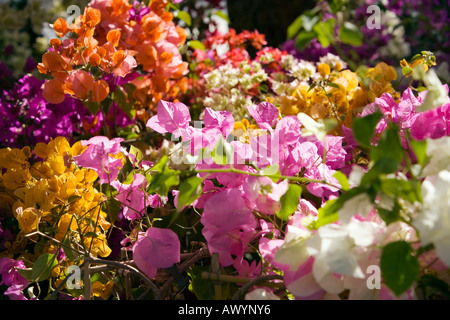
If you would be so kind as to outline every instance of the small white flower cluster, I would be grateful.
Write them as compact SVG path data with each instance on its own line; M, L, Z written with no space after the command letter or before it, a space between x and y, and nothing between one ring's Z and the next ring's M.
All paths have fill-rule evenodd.
M324 63L328 64L329 65L331 69L335 68L338 63L340 64L342 70L347 68L347 63L340 58L340 57L335 55L331 53L326 53L328 54L324 56L319 59L318 65Z
M209 107L215 110L225 110L231 112L235 118L243 118L246 111L247 105L253 105L252 96L247 92L258 85L267 80L268 76L259 62L254 61L250 63L247 61L242 61L238 67L234 67L229 63L221 66L217 69L205 74L204 78L206 81L206 88L210 90L208 96L203 101L204 107Z
M400 25L401 22L399 18L394 12L387 10L382 16L382 25L386 26L384 33L390 35L390 39L387 45L383 47L379 48L380 53L384 55L394 57L399 59L406 56L410 56L410 45L406 42L404 37L405 31L404 27Z
M300 83L307 83L311 80L316 80L319 76L319 75L315 66L312 62L297 59L293 56L288 54L282 56L280 63L285 72L275 72L270 75L270 82L272 89L277 96L291 96Z

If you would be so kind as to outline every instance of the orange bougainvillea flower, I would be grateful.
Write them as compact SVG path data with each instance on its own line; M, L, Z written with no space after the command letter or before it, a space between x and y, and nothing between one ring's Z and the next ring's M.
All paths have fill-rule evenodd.
M69 30L68 24L67 24L66 20L62 18L58 18L54 23L53 25L50 25L55 31L58 36L61 37L65 36Z
M72 67L62 58L60 54L54 51L49 51L45 53L44 54L42 58L42 63L38 63L38 68L40 72L45 74L50 72L59 72L68 71L72 70Z
M94 83L92 90L92 100L95 102L100 102L104 100L108 94L109 92L109 87L106 81L104 80L99 80Z
M101 61L101 58L99 54L97 53L93 53L89 58L89 62L91 65L92 66L96 66L100 65Z
M46 81L43 85L42 95L45 100L50 103L54 104L58 104L63 102L65 98L65 91L63 85L60 81L53 79Z
M163 76L157 75L155 75L151 77L153 88L156 92L167 92L169 89L169 83L167 78Z
M158 53L156 48L150 43L145 43L147 44L143 44L137 48L138 54L137 52L136 58L138 62L139 63L143 65L143 70L148 70L152 69L155 65L158 57Z
M94 28L96 25L100 23L101 19L101 14L100 10L91 7L87 7L85 10L85 15L84 13L85 19L85 23L88 28Z
M58 38L54 38L50 40L50 44L54 50L56 50L60 47L62 43L61 40L57 39Z
M111 43L115 47L117 47L119 43L120 37L121 39L121 34L120 30L114 29L115 30L110 30L107 35L107 41Z
M82 99L87 98L94 85L94 80L91 74L83 70L77 70L70 75L66 81L66 86L69 92L73 92L75 96Z

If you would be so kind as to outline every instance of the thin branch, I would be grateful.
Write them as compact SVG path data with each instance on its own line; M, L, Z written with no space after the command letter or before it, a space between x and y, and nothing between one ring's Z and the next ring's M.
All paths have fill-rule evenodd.
M247 283L243 286L233 295L232 300L243 300L248 290L255 285L268 281L273 280L282 280L284 276L278 275L265 275L267 276L262 276L254 279Z

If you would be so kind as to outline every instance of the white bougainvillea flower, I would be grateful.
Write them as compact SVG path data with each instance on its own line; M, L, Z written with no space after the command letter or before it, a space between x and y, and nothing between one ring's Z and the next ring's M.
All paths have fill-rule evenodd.
M422 174L424 177L438 174L440 171L445 170L450 171L450 136L446 136L436 139L427 139L427 146L426 155L431 158L428 163L424 168Z
M256 288L256 289L252 291L247 293L245 296L245 300L280 300L280 298L271 291L267 289L263 288Z
M428 90L425 99L422 104L415 109L419 112L421 112L435 108L445 104L449 102L449 98L448 93L445 86L444 87L433 69L429 69L423 77L423 81L426 86Z
M356 195L344 202L343 207L339 211L339 216L340 220L344 223L348 223L353 216L358 215L365 217L370 213L373 208L373 204L370 199L367 193L361 193Z
M444 170L437 175L428 177L423 181L422 186L423 207L421 212L417 218L413 221L413 225L417 228L422 245L434 244L438 257L448 266L450 266L450 171Z
M306 243L307 239L309 239L311 235L311 232L307 230L290 225L289 225L284 241L285 241L283 245L275 252L274 259L276 262L288 265L290 270L293 271L297 270L308 258L311 254L308 250Z

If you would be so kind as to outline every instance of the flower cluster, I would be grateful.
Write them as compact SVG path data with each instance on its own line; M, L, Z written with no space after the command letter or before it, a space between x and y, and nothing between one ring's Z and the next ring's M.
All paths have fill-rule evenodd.
M19 147L25 145L34 145L39 142L49 143L50 139L59 136L74 137L84 132L84 126L88 127L94 121L80 101L67 96L61 103L55 104L48 103L43 97L41 87L44 82L31 75L26 75L20 79L16 85L10 90L4 90L0 99L0 113L3 120L1 124L0 134L2 147Z
M47 143L37 143L33 153L42 161L30 162L33 154L29 147L18 149L5 148L0 150L0 165L3 171L1 178L1 192L4 217L8 217L8 210L12 213L17 222L18 230L13 229L10 234L10 238L3 239L2 247L6 248L2 253L3 257L14 258L22 254L24 263L28 266L37 260L42 253L57 255L61 270L70 263L77 263L66 258L74 254L70 252L86 252L92 256L106 257L112 252L107 242L106 232L110 229L111 223L107 221L107 215L102 206L106 196L93 186L99 175L94 170L77 166L73 159L90 151L79 142L71 146L64 137L59 137ZM22 251L33 241L39 242L41 252L29 253ZM64 273L54 270L55 281L60 277L64 278ZM2 228L7 229L2 222ZM65 246L61 247L62 242Z
M166 10L167 1L153 1L148 7L137 2L133 5L125 1L92 1L82 14L70 26L64 18L59 18L51 25L57 35L63 39L55 38L50 40L51 47L42 57L42 62L38 64L39 72L53 77L44 83L42 93L46 101L55 104L62 103L67 95L81 100L97 118L96 122L112 123L112 129L129 125L136 114L136 109L140 111L139 116L145 118L145 109L155 103L165 95L174 98L178 91L170 87L187 72L187 63L183 62L179 50L186 38L184 30L173 23L173 14ZM109 135L114 133L104 132Z

